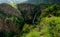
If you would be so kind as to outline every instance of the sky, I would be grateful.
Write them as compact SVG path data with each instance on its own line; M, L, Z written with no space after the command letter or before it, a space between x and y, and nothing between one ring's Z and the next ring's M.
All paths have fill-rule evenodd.
M8 3L6 2L11 3L15 2L13 3L19 3L27 1L28 0L0 0L0 3Z

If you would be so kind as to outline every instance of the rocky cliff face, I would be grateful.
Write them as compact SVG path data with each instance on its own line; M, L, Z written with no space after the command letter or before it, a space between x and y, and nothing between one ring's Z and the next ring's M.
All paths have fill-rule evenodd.
M1 11L4 13L12 15L19 16L19 14L17 10L17 9L14 8L10 5L5 3L1 3L3 4L0 4L0 11ZM0 13L1 13L2 12L0 12Z

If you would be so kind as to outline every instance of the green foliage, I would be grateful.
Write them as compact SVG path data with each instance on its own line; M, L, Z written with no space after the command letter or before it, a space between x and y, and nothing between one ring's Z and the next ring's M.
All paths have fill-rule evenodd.
M53 4L49 6L45 9L43 11L41 15L41 17L44 17L49 16L47 17L52 16L60 16L60 5L58 4ZM43 12L44 12L44 13L43 14Z
M30 26L27 24L25 24L23 28L23 32L26 33L28 33L30 31L29 28Z
M60 32L60 26L59 28L60 24L60 17L50 17L52 18L45 17L47 18L43 18L41 21L40 25L42 25L41 34L43 33L42 37L43 36L46 37L44 36L49 37L60 37L59 34L58 29Z
M34 31L29 32L26 36L27 37L39 37L40 36L40 32Z

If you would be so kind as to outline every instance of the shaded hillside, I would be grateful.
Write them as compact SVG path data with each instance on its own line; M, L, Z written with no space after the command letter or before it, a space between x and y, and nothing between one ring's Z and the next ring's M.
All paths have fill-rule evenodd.
M20 11L21 11L22 15L25 19L25 21L29 23L34 23L35 19L36 20L38 14L39 16L41 12L40 11L40 10L36 5L32 4L24 3L20 3L22 4L18 4L17 6ZM28 22L28 21L29 21L30 22Z

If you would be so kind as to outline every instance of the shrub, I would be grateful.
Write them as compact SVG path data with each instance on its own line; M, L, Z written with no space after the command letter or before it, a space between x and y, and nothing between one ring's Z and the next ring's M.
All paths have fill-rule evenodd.
M60 5L58 4L54 4L50 6L49 6L45 9L43 11L41 15L41 17L44 17L49 16L47 17L56 16L60 16Z
M32 31L25 36L27 37L40 37L40 32L34 31Z
M49 17L51 18L45 17L47 18L43 18L41 21L40 26L42 25L41 34L44 34L41 36L46 37L60 37L59 33L60 31L60 17Z

